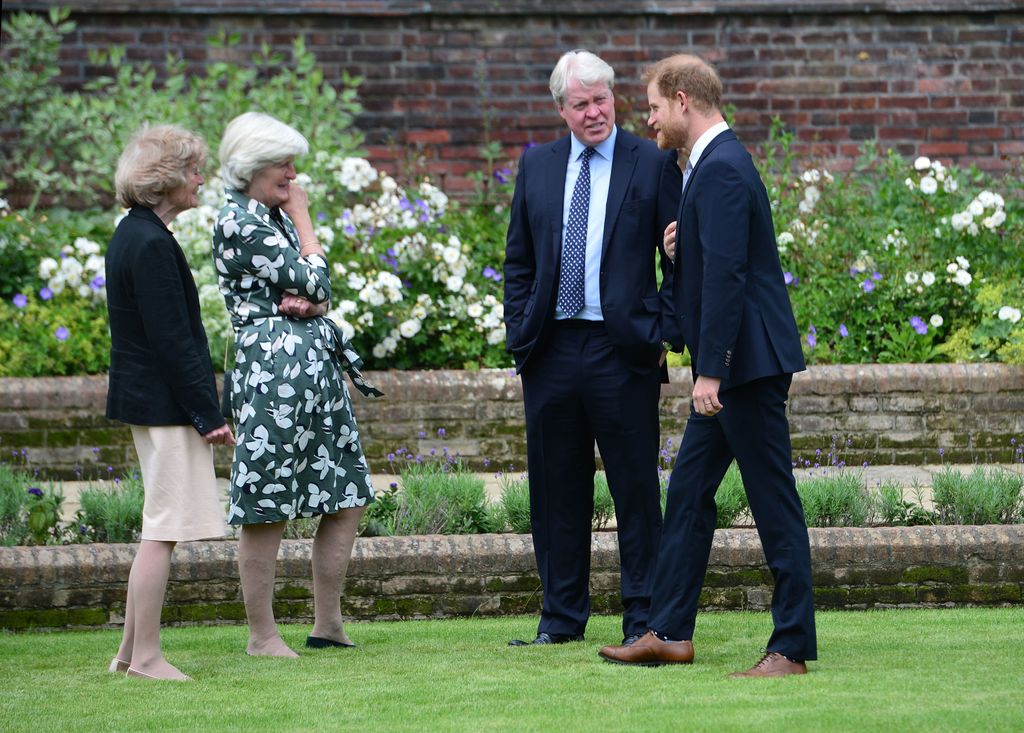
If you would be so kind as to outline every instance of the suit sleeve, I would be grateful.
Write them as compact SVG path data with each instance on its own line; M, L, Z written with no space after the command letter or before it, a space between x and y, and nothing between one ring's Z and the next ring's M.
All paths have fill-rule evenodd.
M200 353L191 328L185 289L195 285L183 281L176 257L174 239L153 239L138 248L132 266L132 277L135 287L137 305L147 341L155 357L155 362L174 399L186 412L199 433L205 434L226 424L221 414L214 385L209 353Z
M704 162L701 177L695 189L699 233L703 263L699 357L696 369L698 375L725 379L729 374L728 362L737 340L742 314L748 265L749 226L751 211L751 193L739 171L728 162L712 159Z
M514 193L510 210L510 220L507 234L504 267L504 317L506 326L507 342L509 350L518 343L518 333L522 323L525 306L535 280L536 268L534 246L525 197L525 191L527 184L527 156L525 152L520 158Z
M678 329L673 298L674 274L674 265L665 252L663 241L664 232L669 223L676 221L679 211L682 177L676 161L676 155L674 151L665 154L660 174L657 216L658 220L658 242L659 264L662 275L662 282L659 291L659 297L661 310L660 317L662 340L671 344L676 351L682 351L683 338Z

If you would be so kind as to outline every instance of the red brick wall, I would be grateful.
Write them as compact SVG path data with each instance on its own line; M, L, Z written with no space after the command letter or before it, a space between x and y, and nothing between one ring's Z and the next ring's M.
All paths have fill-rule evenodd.
M265 43L286 52L296 34L303 34L332 80L344 71L366 77L360 92L366 111L359 121L375 162L418 160L452 192L473 186L465 175L479 166L478 148L488 133L515 159L524 142L550 140L563 130L547 91L547 75L561 51L588 46L617 67L621 119L641 123L644 92L637 79L647 62L684 49L707 57L719 67L740 136L752 145L764 140L772 117L778 115L796 135L801 152L825 156L835 168L847 168L863 140L877 139L907 156L924 155L991 170L1006 170L1024 151L1024 11L1018 0L819 0L802 3L750 0L649 2L504 0L453 0L444 3L409 0L319 1L199 0L67 0L78 27L64 45L61 83L74 86L103 71L89 64L88 49L125 44L128 59L161 62L167 53L182 55L197 71L217 55L245 62ZM223 29L240 34L241 43L225 54L212 52L205 40ZM2 12L49 7L50 2L7 0Z

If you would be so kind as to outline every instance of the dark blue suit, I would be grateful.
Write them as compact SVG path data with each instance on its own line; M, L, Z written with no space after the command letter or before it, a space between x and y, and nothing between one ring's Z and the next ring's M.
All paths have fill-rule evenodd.
M571 146L569 137L527 150L520 160L507 237L504 306L508 348L522 377L525 403L532 530L538 568L545 593L539 631L560 635L583 634L590 612L589 575L595 463L594 446L596 440L615 502L619 538L624 634L640 633L646 629L653 569L661 525L657 463L659 446L658 403L662 370L657 365L661 349L660 302L655 263L663 229L675 214L679 198L663 193L678 188L679 173L673 162L650 142L619 129L612 155L600 271L601 321L556 321L554 315L558 293L566 174Z
M785 406L792 374L805 368L797 330L778 257L768 195L751 158L730 129L712 139L691 173L679 210L673 286L664 306L666 340L689 349L694 376L721 378L719 393L722 411L710 417L691 411L671 480L652 603L650 627L671 638L691 640L716 522L714 494L732 459L737 461L775 586L772 608L775 629L766 649L800 660L817 658L809 545L805 521L792 474L792 455Z

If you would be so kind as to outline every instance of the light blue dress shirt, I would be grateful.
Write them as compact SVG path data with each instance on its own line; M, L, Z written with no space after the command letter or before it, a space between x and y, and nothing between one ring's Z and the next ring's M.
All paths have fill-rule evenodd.
M600 299L600 272L603 248L603 238L613 154L618 128L613 125L611 135L593 148L595 152L590 159L591 193L588 215L587 240L585 262L585 305L576 318L596 321L603 320ZM565 181L563 205L562 238L564 242L572 196L581 165L581 156L586 146L570 134L571 148ZM556 305L555 319L564 319L567 315Z

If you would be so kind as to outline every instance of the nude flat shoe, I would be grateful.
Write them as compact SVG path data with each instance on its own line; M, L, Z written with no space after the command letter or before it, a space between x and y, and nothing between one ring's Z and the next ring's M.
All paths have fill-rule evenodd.
M166 681L192 681L192 678L186 675L183 680L176 680L168 678L163 678L150 675L130 667L126 671L126 677L132 678L131 677L144 679Z
M110 664L108 668L108 673L126 673L130 667L130 662L119 659L115 657Z

